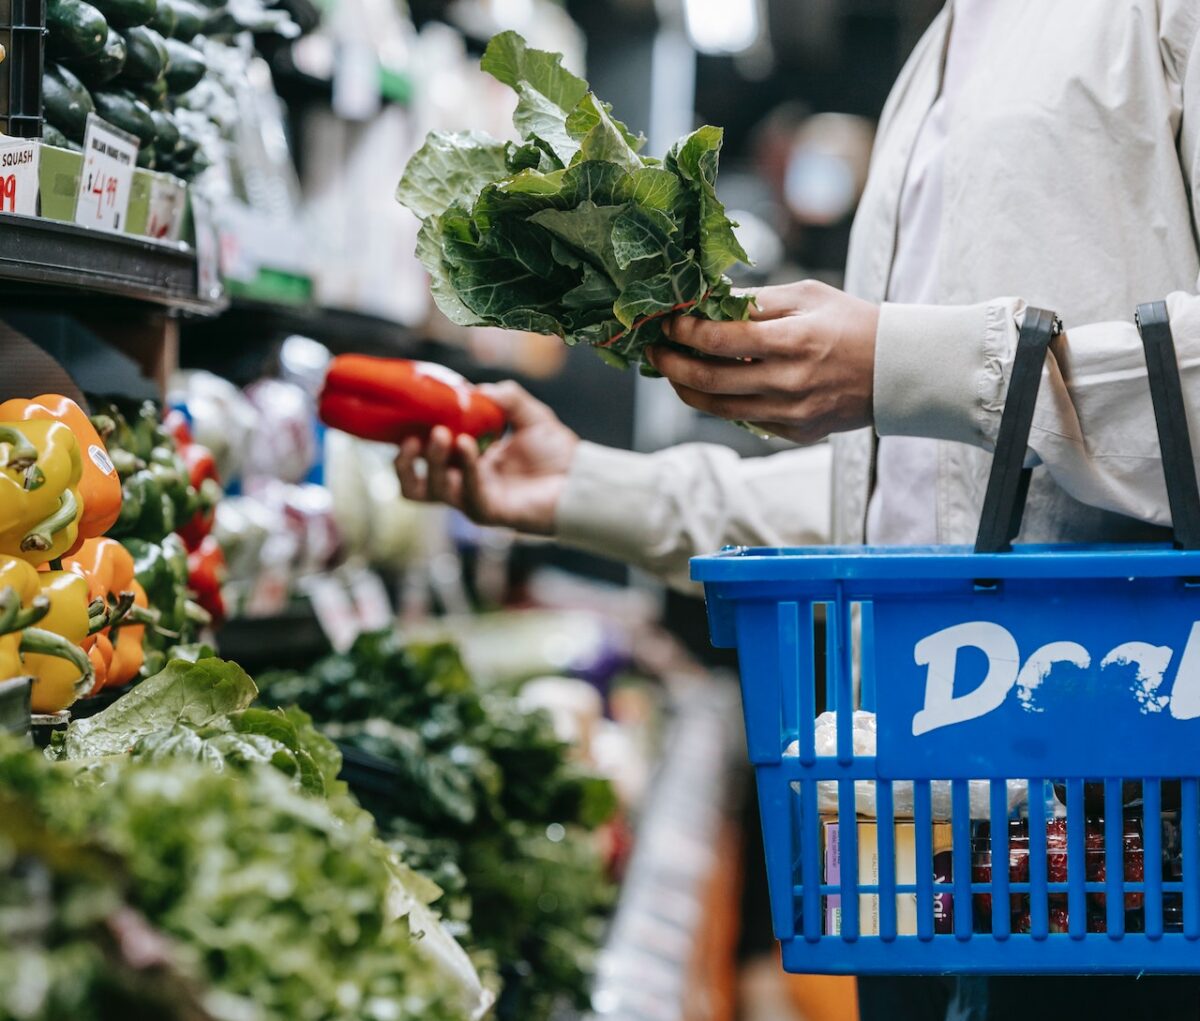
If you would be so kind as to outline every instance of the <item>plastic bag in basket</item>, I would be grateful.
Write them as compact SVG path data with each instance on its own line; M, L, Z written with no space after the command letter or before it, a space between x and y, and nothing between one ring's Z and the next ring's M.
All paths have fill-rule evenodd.
M874 713L856 709L853 720L853 754L857 757L876 755L876 718ZM815 750L818 757L831 757L837 754L837 712L824 712L815 720ZM990 817L990 782L982 780L973 780L969 782L970 812L972 819L986 819ZM951 785L949 781L932 781L931 786L932 818L943 822L951 818ZM912 781L893 781L894 817L908 819L914 816L914 790ZM855 781L856 812L859 816L876 817L876 781ZM823 781L818 784L819 813L833 815L838 813L838 791L836 781ZM1023 780L1008 780L1007 785L1009 813L1027 800L1027 783ZM798 741L793 741L784 752L785 757L797 757L799 753ZM792 783L793 790L800 794L800 783Z

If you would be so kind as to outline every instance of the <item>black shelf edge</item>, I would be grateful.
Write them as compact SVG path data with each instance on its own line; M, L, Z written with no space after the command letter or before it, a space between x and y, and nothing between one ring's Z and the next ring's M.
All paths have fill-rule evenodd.
M196 256L186 245L156 242L148 239L93 230L67 223L12 214L0 214L0 292L37 299L53 294L100 295L152 304L201 315L213 315L222 309L223 303L202 299L198 293Z

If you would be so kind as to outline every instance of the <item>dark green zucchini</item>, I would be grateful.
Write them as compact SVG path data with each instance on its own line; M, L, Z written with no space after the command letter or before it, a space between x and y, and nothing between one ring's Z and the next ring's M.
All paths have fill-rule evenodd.
M202 54L196 49L184 42L174 39L167 39L165 43L168 55L168 64L166 72L166 80L170 92L176 95L183 94L197 85L203 78L207 70L206 63Z
M157 3L153 18L148 22L149 26L165 38L172 37L175 33L177 25L177 14L175 9L171 4L161 1Z
M137 137L141 145L145 146L152 142L156 134L156 127L151 111L148 106L127 90L112 90L93 93L96 111L102 118L117 127Z
M139 168L153 170L156 168L156 155L153 145L143 145L138 149L137 165Z
M81 0L50 0L46 9L46 21L47 31L46 52L51 57L78 59L90 57L104 48L108 32L108 24L102 13L94 6Z
M155 148L161 157L172 158L180 146L181 140L180 131L173 117L165 111L152 110L152 117L156 125Z
M101 86L112 80L119 75L125 63L126 57L125 41L119 32L110 27L104 48L96 54L88 58L66 62L67 66L90 88Z
M142 83L137 90L138 96L153 110L164 110L168 108L169 91L165 75L152 83Z
M44 121L41 135L42 141L48 145L60 148L67 148L71 143L63 132L48 121Z
M45 120L57 128L69 139L79 142L83 140L88 114L95 110L91 95L75 75L66 69L49 63L43 75L43 107Z
M162 77L168 62L167 52L162 37L152 29L145 26L135 26L124 31L127 53L127 58L121 77L123 81L138 83L151 83Z
M172 34L174 38L189 42L202 32L207 15L205 8L192 0L159 0L159 6L169 6L173 10L175 17L175 28Z
M157 0L96 0L96 5L112 26L122 29L148 24L155 16Z

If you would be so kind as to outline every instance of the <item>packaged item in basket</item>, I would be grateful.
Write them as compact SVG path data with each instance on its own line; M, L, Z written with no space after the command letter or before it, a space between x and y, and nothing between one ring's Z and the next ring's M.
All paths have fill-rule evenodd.
M869 711L857 710L853 712L852 749L855 757L867 757L876 755L877 740L876 715ZM837 713L832 711L819 714L814 723L815 754L820 757L831 757L837 755ZM952 813L952 787L950 781L932 781L931 786L931 812L934 820L949 821ZM970 814L972 819L986 819L990 817L990 780L971 780L969 784ZM910 781L893 781L892 786L894 818L911 819L914 815L914 784ZM876 781L860 780L855 782L855 805L857 815L872 818L877 816L876 797ZM840 811L837 782L823 781L818 784L818 810L823 815L837 815ZM1007 806L1010 814L1026 802L1028 785L1025 780L1007 780ZM798 757L799 741L792 741L784 753L785 757ZM800 785L793 782L792 789L799 795Z
M1068 827L1065 819L1057 818L1046 821L1046 880L1048 884L1067 884L1071 868L1068 850ZM1010 883L1028 883L1030 879L1029 824L1024 818L1008 822L1008 866ZM1144 882L1145 870L1144 853L1139 820L1135 814L1128 814L1124 821L1121 853L1126 883ZM1107 879L1104 820L1092 819L1086 823L1084 866L1087 883L1103 883ZM974 826L972 841L972 878L974 883L991 883L995 864L989 823L981 822ZM1026 933L1031 931L1031 906L1029 893L1011 893L1009 907L1011 932ZM1068 894L1062 889L1048 893L1049 932L1066 932L1069 924ZM1091 891L1087 897L1087 932L1107 932L1106 894ZM1137 890L1125 894L1125 931L1140 931L1143 924L1144 895ZM974 898L976 931L992 932L995 907L991 893L978 893Z
M949 885L952 880L952 830L949 824L935 823L932 828L933 881L935 885L932 906L935 933L953 932L953 899ZM900 821L894 824L895 880L897 887L914 886L916 882L916 831L913 823ZM880 866L878 848L878 823L861 821L857 825L858 885L863 886L879 886ZM824 881L828 886L841 883L843 846L839 822L826 820L823 824ZM896 893L896 926L898 935L915 935L917 931L917 896L914 891ZM859 894L859 934L866 936L880 934L880 897L875 893ZM831 894L825 898L825 932L838 935L841 931L841 895Z
M1125 816L1123 827L1122 852L1124 879L1127 883L1142 883L1145 879L1145 864L1141 821L1136 814L1130 813ZM1105 853L1105 828L1103 820L1089 820L1087 826L1086 859L1087 882L1102 883L1107 881L1107 857ZM1125 907L1127 912L1142 908L1144 904L1144 894L1140 892L1125 893ZM1104 914L1107 896L1103 893L1088 893L1089 908Z
M993 875L993 868L1001 864L994 861L991 837L992 827L988 821L980 821L973 826L972 847L972 881L976 884L991 884ZM1029 878L1028 830L1025 820L1009 820L1008 825L1008 875L1010 883L1027 883ZM990 893L979 893L973 897L975 931L991 932L993 911L997 909ZM1013 931L1023 931L1019 928L1028 914L1028 894L1010 894L1009 909Z

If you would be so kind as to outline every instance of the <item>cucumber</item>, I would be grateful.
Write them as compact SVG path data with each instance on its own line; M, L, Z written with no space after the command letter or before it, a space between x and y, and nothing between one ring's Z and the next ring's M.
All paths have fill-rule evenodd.
M142 146L146 146L154 140L156 128L152 113L148 106L127 90L112 90L93 93L96 111L101 117L115 126L136 136Z
M159 0L159 7L168 6L173 10L175 17L175 26L172 36L185 42L190 41L200 34L203 29L207 14L205 8L192 0Z
M137 90L139 98L143 100L152 110L165 110L168 104L169 94L167 82L165 76L152 83L144 84Z
M168 64L166 72L167 85L172 94L181 94L190 90L202 80L207 70L206 63L202 54L190 45L175 39L167 39L165 43L168 55Z
M43 142L50 146L66 149L71 143L63 132L48 121L43 122L41 138Z
M96 6L112 26L122 29L147 24L154 18L158 0L96 0Z
M162 158L173 158L181 143L181 137L179 129L174 119L170 114L163 111L153 110L152 117L156 125L155 148Z
M134 26L123 31L127 50L127 57L121 80L138 83L151 83L162 77L168 62L168 58L163 38L156 32L146 26Z
M177 26L177 14L175 9L171 4L161 1L157 3L153 18L148 22L149 26L165 38L173 37Z
M91 95L75 75L66 69L49 63L43 75L43 102L45 119L69 139L79 142L83 140L88 114L95 110Z
M96 54L86 59L66 62L69 66L89 88L100 86L112 80L121 72L126 60L126 50L124 38L110 26L104 48Z
M97 8L83 0L49 0L46 11L47 40L46 53L52 57L79 59L92 56L104 48L108 32L107 20Z

